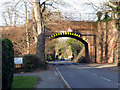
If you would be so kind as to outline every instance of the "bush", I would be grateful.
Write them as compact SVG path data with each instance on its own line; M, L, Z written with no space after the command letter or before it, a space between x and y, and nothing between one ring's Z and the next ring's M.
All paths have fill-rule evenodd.
M42 69L46 70L47 63L45 61L41 61L39 65L40 67L40 69Z
M118 63L118 66L120 66L120 60Z
M46 58L47 61L54 61L55 59L55 55L53 54L49 54L51 55L47 55Z
M14 69L14 51L12 42L8 39L3 39L2 42L2 88L5 89L13 87L12 86L13 77Z
M45 62L40 61L38 57L36 55L32 54L26 54L28 55L24 55L23 58L23 68L25 72L30 72L35 70L41 67L44 68L45 68L46 65Z
M78 62L81 63L88 63L88 60L84 57L82 56L79 60L78 58Z

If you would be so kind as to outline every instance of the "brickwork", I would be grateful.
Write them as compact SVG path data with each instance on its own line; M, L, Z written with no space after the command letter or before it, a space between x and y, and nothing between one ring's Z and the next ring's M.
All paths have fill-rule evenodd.
M98 25L97 41L97 63L110 63L117 62L117 58L118 56L116 52L115 52L116 50L118 38L118 31L115 26L115 21L111 21L107 22L99 22Z
M2 89L2 41L0 39L0 90ZM0 33L0 37L1 39L1 35Z
M107 22L98 22L97 25L97 29L96 27L96 23L91 23L91 24L87 22L84 22L84 25L83 22L76 22L78 23L76 24L72 22L73 24L71 28L73 29L74 28L80 33L86 36L83 37L86 37L88 40L88 48L90 60L90 62L105 63L110 63L117 62L118 54L116 53L117 51L116 47L117 49L118 34L117 34L118 32L115 26L115 21L111 21ZM48 35L54 34L59 32L63 29L66 29L64 28L68 26L66 25L64 27L64 23L62 23L62 25L61 30L60 28L58 25L59 28L60 30L55 31L57 32L55 32L50 29L52 29L56 30L53 28L58 26L56 25L55 23L54 27L49 25L49 27L48 25L49 29L53 32L47 32ZM48 37L46 37L46 41L48 42ZM69 21L69 24L68 25L71 23ZM78 24L79 23L79 26L77 26ZM82 26L83 23L83 28Z

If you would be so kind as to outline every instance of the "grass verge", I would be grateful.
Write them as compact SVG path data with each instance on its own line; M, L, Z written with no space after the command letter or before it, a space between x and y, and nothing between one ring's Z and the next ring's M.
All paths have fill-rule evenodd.
M37 83L37 76L14 76L13 81L12 88L34 88L34 85L38 84Z

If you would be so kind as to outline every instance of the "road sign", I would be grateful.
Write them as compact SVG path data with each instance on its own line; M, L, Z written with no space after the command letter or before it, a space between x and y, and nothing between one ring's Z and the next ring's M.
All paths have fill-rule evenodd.
M73 32L73 30L69 27L67 31L68 32Z

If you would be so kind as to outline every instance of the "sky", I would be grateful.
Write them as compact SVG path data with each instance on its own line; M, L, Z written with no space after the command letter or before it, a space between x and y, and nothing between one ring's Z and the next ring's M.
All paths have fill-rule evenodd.
M99 4L104 2L107 0L60 0L58 1L63 2L67 5L66 6L62 5L64 6L58 5L54 5L59 8L59 11L61 11L65 13L65 12L69 13L73 12L71 13L78 13L76 14L80 13L84 16L84 14L90 13L94 13L95 11L91 6L85 5L84 4L88 2L92 2L97 5L99 6ZM0 0L0 26L4 25L3 24L3 22L1 21L3 21L1 12L4 10L3 5L3 3L7 2L11 2L11 0ZM80 17L78 16L76 15L76 17ZM19 0L14 0L17 1ZM86 17L82 17L85 18L86 18ZM41 0L43 1L45 0ZM93 16L92 14L91 16Z

